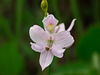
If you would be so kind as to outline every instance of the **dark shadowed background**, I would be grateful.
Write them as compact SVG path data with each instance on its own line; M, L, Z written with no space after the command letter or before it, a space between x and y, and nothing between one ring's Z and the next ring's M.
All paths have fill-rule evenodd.
M72 20L72 19L76 18L77 19L75 23L75 25L71 32L75 40L75 42L70 48L65 51L64 56L62 59L59 59L55 57L51 65L51 75L100 75L100 0L48 0L49 8L48 7L48 12L52 14L59 20L59 24L63 22L66 26L66 30L70 24ZM39 63L39 53L36 52L32 50L30 46L30 42L32 41L29 36L29 28L35 24L39 25L42 27L43 27L43 23L42 22L44 15L40 7L40 4L42 0L0 0L0 75L47 75L48 73L48 68L46 68L42 73Z

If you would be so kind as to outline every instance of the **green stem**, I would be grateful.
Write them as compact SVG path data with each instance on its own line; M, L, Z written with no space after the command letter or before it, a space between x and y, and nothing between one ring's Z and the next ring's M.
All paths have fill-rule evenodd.
M16 35L18 39L21 37L21 26L22 16L22 12L23 0L17 0L16 9Z
M48 73L48 75L50 75L51 67L52 66L49 66Z

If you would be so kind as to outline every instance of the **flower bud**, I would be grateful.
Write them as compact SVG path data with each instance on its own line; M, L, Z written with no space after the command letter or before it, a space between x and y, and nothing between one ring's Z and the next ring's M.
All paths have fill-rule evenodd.
M41 4L41 8L45 14L45 18L47 15L48 5L47 0L42 0Z

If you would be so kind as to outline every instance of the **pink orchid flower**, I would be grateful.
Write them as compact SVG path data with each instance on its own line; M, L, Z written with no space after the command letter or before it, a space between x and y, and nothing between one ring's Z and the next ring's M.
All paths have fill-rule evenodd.
M65 28L65 27L63 23L58 26L57 27L58 20L51 14L49 15L45 18L44 17L43 22L45 30L45 31L39 26L38 25L34 25L30 28L29 32L30 38L36 43L32 43L31 41L30 45L31 43L31 47L34 51L42 53L40 55L40 57L39 62L41 66L42 70L43 70L50 65L52 61L54 56L59 57L57 58L62 58L63 56L64 51L65 51L64 47L67 48L71 46L74 42L74 40L70 33L71 30L74 24L75 20L74 18L70 26L66 31Z

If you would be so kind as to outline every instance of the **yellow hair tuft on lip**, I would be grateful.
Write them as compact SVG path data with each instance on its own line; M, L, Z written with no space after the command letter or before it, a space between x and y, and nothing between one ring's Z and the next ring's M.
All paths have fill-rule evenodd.
M54 27L52 24L49 24L47 28L48 28L48 30L52 31Z

